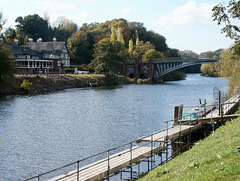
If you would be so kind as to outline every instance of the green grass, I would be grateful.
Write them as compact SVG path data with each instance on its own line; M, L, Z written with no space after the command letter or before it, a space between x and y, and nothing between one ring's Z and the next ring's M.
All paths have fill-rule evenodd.
M240 180L240 158L236 149L236 148L240 147L240 117L234 120L229 122L224 126L221 127L205 139L198 142L194 145L192 149L182 154L165 164L156 168L148 173L143 177L139 181L154 180L197 180L201 181L210 180L216 180L214 181L225 180L229 181L236 180Z

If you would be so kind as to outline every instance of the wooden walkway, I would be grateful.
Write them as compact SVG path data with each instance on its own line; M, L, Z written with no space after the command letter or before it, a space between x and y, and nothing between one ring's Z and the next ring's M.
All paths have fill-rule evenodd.
M195 131L201 128L201 124L198 124L194 125L175 125L172 127L168 127L170 128L161 131L150 136L148 136L138 140L140 143L140 141L144 141L151 142L151 141L156 142L165 142L170 139L174 139L179 137L180 135L183 136L190 133L190 132Z
M149 157L153 154L156 154L161 151L165 149L163 145L158 147L137 146L133 147L132 151L129 149L121 152L114 155L110 156L109 163L107 158L88 165L81 168L79 168L79 180L84 181L90 181L101 180L108 176L108 174L118 173L119 171L120 170L130 165L138 162L143 158ZM77 170L68 173L51 179L48 181L74 181L78 180Z
M240 101L240 93L237 94L226 101L222 104L223 114L224 115L225 115L229 114L236 105L237 104L235 103ZM220 115L219 110L220 109L216 108L211 112L210 112L205 116L208 118L214 117L218 117Z

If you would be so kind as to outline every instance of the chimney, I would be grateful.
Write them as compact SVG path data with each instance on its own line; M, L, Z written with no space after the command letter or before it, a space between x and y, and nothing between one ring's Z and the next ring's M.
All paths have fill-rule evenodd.
M18 44L18 39L15 39L14 41L17 46Z
M53 49L55 52L56 48L56 42L57 40L54 36L53 41Z
M42 38L40 38L37 40L38 48L38 52L40 53L41 52L41 48Z
M32 38L29 38L28 41L29 48L32 48L32 44L33 40Z

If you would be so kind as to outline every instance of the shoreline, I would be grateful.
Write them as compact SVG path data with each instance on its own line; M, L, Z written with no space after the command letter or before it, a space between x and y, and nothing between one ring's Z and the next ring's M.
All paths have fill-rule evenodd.
M105 75L99 74L81 74L79 75L42 75L20 76L15 76L4 83L0 83L0 94L1 96L10 95L24 95L31 94L29 95L49 93L60 91L66 89L74 88L78 88L91 87L91 85L103 86L110 85L109 81L106 80ZM22 82L23 84L23 80L27 80L31 83L32 83L31 89L30 91L22 89L21 86ZM124 84L129 84L130 82L124 77L122 77L118 76L120 77L118 81L119 85Z

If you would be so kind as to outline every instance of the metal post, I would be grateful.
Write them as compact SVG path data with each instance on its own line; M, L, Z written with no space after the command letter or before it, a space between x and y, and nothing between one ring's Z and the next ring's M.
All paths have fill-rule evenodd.
M79 181L79 165L80 161L78 159L77 164L77 181Z
M153 154L153 134L151 134L151 170L153 166L153 164L152 166L153 158L152 160Z
M110 151L108 149L107 153L108 161L108 174L107 172L108 176L108 181L110 180Z
M131 180L133 180L132 169L132 141L130 144L130 164L131 176Z
M37 174L37 180L40 181L40 174Z
M120 174L120 178L122 181L122 168Z
M220 113L221 109L220 111L221 107L221 91L219 91L219 115L220 117Z
M167 123L167 128L166 135L167 133L166 138L166 142L165 140L166 146L166 162L168 159L168 120Z

